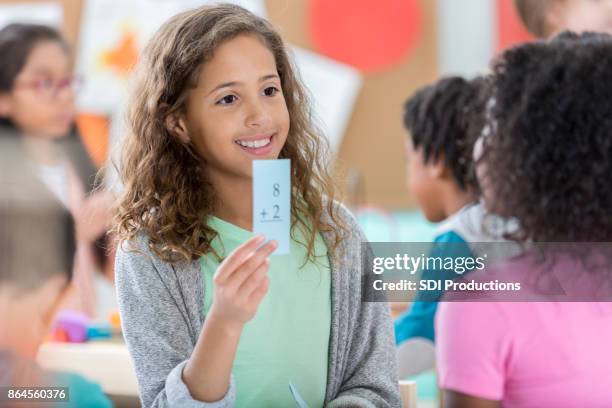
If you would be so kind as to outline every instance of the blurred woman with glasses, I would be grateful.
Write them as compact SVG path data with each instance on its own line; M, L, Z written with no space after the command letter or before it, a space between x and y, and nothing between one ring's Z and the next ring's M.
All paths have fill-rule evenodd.
M20 138L33 168L44 183L72 214L76 222L77 248L74 276L75 293L65 307L83 312L90 316L95 316L98 303L95 286L108 284L95 272L104 270L105 262L104 244L106 232L110 224L111 193L99 191L95 176L97 170L86 151L74 125L75 113L75 93L81 80L72 73L70 49L58 30L45 26L29 24L11 24L0 30L0 138Z

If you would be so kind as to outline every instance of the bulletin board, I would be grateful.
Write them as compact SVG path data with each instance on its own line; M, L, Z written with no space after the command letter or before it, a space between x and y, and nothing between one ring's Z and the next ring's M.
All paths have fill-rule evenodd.
M437 52L436 1L430 0L282 0L266 0L268 17L289 43L354 65L361 71L363 81L335 161L345 198L349 204L382 206L388 208L404 208L413 206L405 186L404 143L406 136L402 126L402 105L406 98L418 87L435 79L437 75ZM77 45L83 0L55 0L64 6L64 33L73 48ZM341 41L348 41L347 32L365 43L363 47L348 47ZM2 4L50 2L48 0L3 0ZM398 7L398 3L403 9L389 12L389 8ZM404 15L404 20L396 19L399 14ZM349 21L342 21L348 12ZM407 41L409 49L402 48ZM383 41L380 47L375 41ZM376 58L364 58L376 54ZM122 1L116 0L119 7Z
M416 0L420 15L418 39L406 56L383 68L364 73L364 81L338 154L338 162L345 192L345 197L349 203L382 206L389 208L404 208L413 206L406 189L404 157L404 143L406 136L402 123L403 102L418 87L435 79L437 75L437 52L436 1L428 0ZM304 48L320 51L312 34L312 29L309 25L312 11L312 0L267 0L269 18L280 31L285 39ZM358 0L346 1L334 0L327 3L334 3L341 11L343 5L350 8L363 8L365 13L372 13L375 8L401 3L393 0ZM362 53L372 53L373 49L363 49ZM398 40L389 37L389 41Z

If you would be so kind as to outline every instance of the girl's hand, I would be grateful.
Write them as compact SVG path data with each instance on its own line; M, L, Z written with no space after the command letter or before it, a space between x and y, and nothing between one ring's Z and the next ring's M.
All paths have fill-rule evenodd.
M268 257L277 247L277 243L273 240L258 248L264 241L264 236L256 236L235 249L219 266L213 279L215 285L213 303L204 323L203 328L192 354L183 370L182 378L193 398L202 401L217 401L225 395L229 387L232 367L244 324L254 316L260 303L268 289L267 273L269 265Z
M256 236L247 241L232 252L219 266L213 279L215 285L212 305L209 315L210 319L239 330L254 316L261 301L267 292L269 283L267 273L269 266L269 256L277 247L277 241L271 241L258 248L264 240L264 236Z

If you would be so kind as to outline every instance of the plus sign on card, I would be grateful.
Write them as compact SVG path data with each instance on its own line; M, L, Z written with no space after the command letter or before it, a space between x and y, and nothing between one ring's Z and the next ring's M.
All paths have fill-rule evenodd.
M288 254L290 246L290 215L291 179L290 174L291 168L289 159L280 159L276 160L253 160L253 234L263 234L267 240L274 240L278 241L278 247L273 254L278 255Z

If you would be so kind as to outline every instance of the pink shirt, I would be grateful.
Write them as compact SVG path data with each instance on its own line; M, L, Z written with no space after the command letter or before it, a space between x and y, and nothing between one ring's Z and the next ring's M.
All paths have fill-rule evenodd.
M612 303L546 302L440 302L436 319L436 345L440 387L485 399L503 401L503 407L612 407Z

